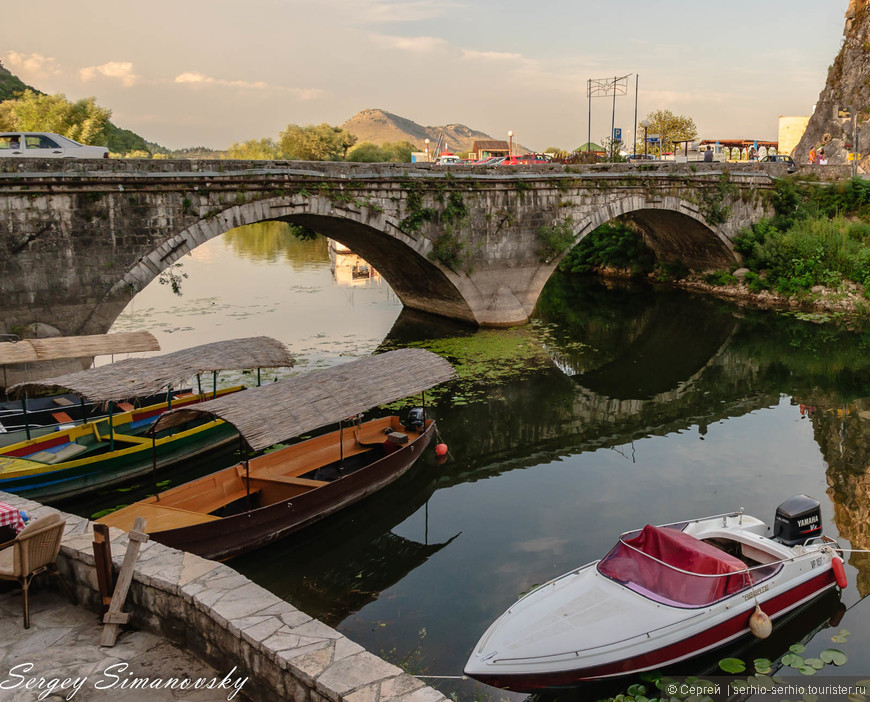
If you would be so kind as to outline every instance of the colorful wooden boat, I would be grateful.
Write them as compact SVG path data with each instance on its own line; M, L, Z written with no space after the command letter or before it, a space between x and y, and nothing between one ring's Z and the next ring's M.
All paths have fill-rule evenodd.
M159 542L209 558L227 559L289 535L376 492L408 471L429 443L435 431L435 422L425 418L425 408L418 408L403 425L394 415L350 426L288 446L150 497L101 518L100 522L129 531L138 515L147 518L146 532ZM234 426L248 446L256 451L322 426L357 415L364 410L421 392L455 376L452 366L445 360L423 349L403 349L298 376L227 398L207 402L190 409L173 410L154 425L158 432L192 417L218 418ZM270 407L274 411L264 415L262 407Z
M116 484L151 472L154 468L154 453L156 449L156 467L161 468L219 447L233 440L236 436L234 429L219 421L201 421L175 431L158 434L156 440L144 434L168 406L164 402L116 414L5 447L0 450L0 490L46 501L70 497L98 488ZM213 398L210 394L177 396L172 403L174 407L187 406ZM217 391L219 396L244 390L242 385Z
M210 371L216 375L219 370L229 369L292 366L293 360L282 343L265 336L212 343L156 357L132 359L59 377L21 383L10 388L10 392L25 395L34 393L71 391L84 399L108 405L110 413L108 417L0 449L0 489L47 501L70 497L96 488L115 484L219 447L235 438L237 432L218 418L194 416L173 427L149 432L154 423L171 405L167 403L138 410L132 408L118 415L112 411L115 406L122 406L126 399L164 391L170 396L173 387L179 387L194 376ZM174 405L191 406L209 398L206 394L176 398ZM242 387L212 391L212 397L233 395Z

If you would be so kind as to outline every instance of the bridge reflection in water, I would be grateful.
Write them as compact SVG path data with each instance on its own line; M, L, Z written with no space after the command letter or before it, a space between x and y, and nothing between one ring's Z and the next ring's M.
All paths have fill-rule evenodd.
M545 289L532 324L508 330L476 330L406 309L375 328L357 305L331 330L329 363L339 362L345 335L356 333L354 323L368 330L372 346L357 345L350 354L417 344L449 357L462 369L459 381L426 399L455 458L440 466L428 454L405 479L349 513L325 522L296 538L238 561L238 567L260 583L327 619L364 646L399 663L417 650L424 652L426 673L456 673L479 634L521 591L604 553L619 533L643 521L660 522L741 507L770 522L776 504L797 491L822 497L826 531L866 547L870 531L867 466L870 422L870 335L765 312L738 311L714 300L649 288L583 283L557 277ZM318 298L307 278L298 301L281 302L275 315L256 318L252 310L231 308L220 320L229 336L241 321L258 321L262 332L281 322L279 337L304 355L315 356L314 333L289 320L292 311ZM849 604L870 588L870 562L853 556L850 571ZM297 247L329 276L326 246ZM857 607L847 615L846 628L870 631L870 623ZM268 279L275 289L289 286L285 278ZM344 287L341 295L376 292ZM318 334L333 320L318 320Z

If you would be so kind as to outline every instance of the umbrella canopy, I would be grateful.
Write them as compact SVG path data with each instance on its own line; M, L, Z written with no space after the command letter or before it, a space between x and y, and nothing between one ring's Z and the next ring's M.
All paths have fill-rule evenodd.
M36 391L51 392L73 392L88 400L95 402L123 401L138 397L156 394L168 388L179 387L187 380L200 373L219 370L293 366L294 360L282 342L268 337L255 337L211 343L149 358L128 359L108 365L46 379L20 383L9 388L9 392L19 397Z
M154 433L204 416L221 419L233 425L252 450L258 451L326 425L340 421L376 406L383 405L425 390L455 377L455 371L448 361L424 349L400 349L278 381L269 385L198 404L190 408L181 408L167 412L153 425L149 433Z

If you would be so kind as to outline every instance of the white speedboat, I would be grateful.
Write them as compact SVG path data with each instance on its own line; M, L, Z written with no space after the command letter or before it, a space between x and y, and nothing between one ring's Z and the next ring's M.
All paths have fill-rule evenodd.
M836 542L821 534L821 511L818 501L799 494L778 507L772 538L764 522L739 512L626 532L606 557L563 575L524 595L488 628L474 649L464 669L467 676L502 689L529 692L558 688L662 668L723 646L750 632L750 618L758 606L773 621L836 586L845 587L845 573Z

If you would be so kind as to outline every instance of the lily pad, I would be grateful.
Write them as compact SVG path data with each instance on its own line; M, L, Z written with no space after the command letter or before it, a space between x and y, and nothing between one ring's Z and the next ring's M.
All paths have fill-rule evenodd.
M818 658L805 658L805 663L813 667L817 670L820 670L825 667L826 663Z
M804 675L810 676L815 674L819 671L813 666L806 664L800 666L797 670Z
M846 655L841 651L837 649L826 649L819 654L819 658L826 663L832 663L836 666L840 666L846 663L848 659Z
M639 696L646 695L646 687L640 684L633 684L627 688L626 692L627 694L637 698Z
M803 653L806 649L805 645L799 644L794 644L789 647L789 650L793 653L798 654Z
M769 659L763 658L758 658L753 661L753 665L756 673L763 674L769 673L772 669L772 663Z
M742 660L735 658L727 658L720 660L718 664L720 669L727 673L735 674L744 672L746 669L746 665Z
M804 663L804 659L800 656L794 653L785 654L782 658L782 664L795 669L799 669Z
M846 698L851 702L866 702L867 698L864 694L858 693L852 693Z

